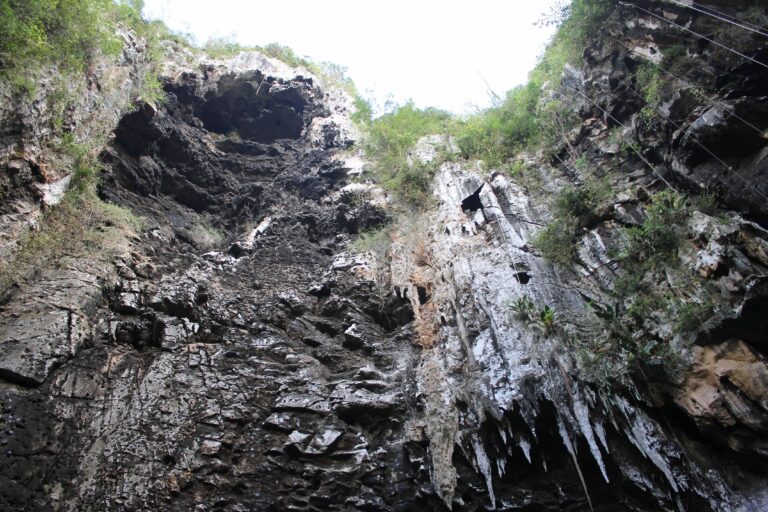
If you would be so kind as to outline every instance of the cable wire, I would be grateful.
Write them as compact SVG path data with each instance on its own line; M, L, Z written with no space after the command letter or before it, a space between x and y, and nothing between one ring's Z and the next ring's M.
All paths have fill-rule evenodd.
M706 8L707 10L698 7L692 4L690 5L684 4L676 0L668 0L672 3L681 7L685 7L695 11L746 30L763 36L768 38L768 32L764 31L764 30L749 23L741 21L734 17L726 14L720 13L714 9Z
M651 60L646 60L646 61L673 79L690 88L698 89L700 88L677 76ZM740 116L733 111L728 110L729 114L740 121L744 124L752 129L762 136L768 138L768 132L765 130L758 127ZM728 106L726 103L716 100L702 92L698 93L709 102L710 106L719 105ZM635 53L642 57L642 55L635 52L636 51L622 41L611 36L605 36L623 46L630 52ZM716 76L711 71L709 75Z
M725 162L693 135L689 134L692 141L700 147L714 159L730 172L731 172L741 179L747 186L751 188L764 199L768 202L768 197L762 192L755 185L745 178L730 165ZM662 115L655 110L654 109L654 114L676 127L677 129L682 130L682 126L669 118ZM644 99L641 93L626 83L626 81L631 77L627 77L626 79L619 83L619 85L624 85L631 91L640 98Z
M735 54L745 59L765 68L768 69L768 65L762 62L714 40L676 23L634 4L630 4L625 2L618 2L622 5L629 6L644 12L658 19L707 41Z
M768 33L763 26L758 25L739 19L734 16L729 15L709 6L703 6L702 4L701 8L705 10L733 20L738 21L747 26L764 32L768 35Z
M638 156L651 170L666 186L676 192L678 190L673 186L656 170L655 166L648 161L632 143L628 142L627 143L630 147ZM570 89L577 93L585 99L595 107L597 108L619 125L628 130L629 128L597 104L590 98L579 91L567 85L563 84L564 88Z

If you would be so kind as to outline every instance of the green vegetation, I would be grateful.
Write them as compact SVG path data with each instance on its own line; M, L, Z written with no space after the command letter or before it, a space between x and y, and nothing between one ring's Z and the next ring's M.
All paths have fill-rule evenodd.
M540 231L534 242L545 258L564 265L571 263L575 255L576 245L582 229L590 224L596 215L596 211L604 201L609 198L611 191L607 180L590 177L581 187L568 187L562 190L556 197L554 201L554 219Z
M527 85L518 87L508 92L504 101L501 105L466 119L457 136L457 142L464 158L484 159L489 165L499 165L522 149L539 131L536 114L541 93L539 84L532 79Z
M366 231L359 233L355 239L350 245L350 249L356 253L363 253L370 252L379 257L384 257L390 246L392 235L392 226L388 225L379 228Z
M675 334L684 334L693 330L712 314L714 305L708 301L680 299L679 294L689 288L700 288L704 283L694 284L696 278L677 268L677 252L686 236L686 225L691 209L687 197L669 189L653 195L645 210L646 219L641 225L622 229L623 238L611 252L623 269L615 284L616 306L590 304L596 319L592 332L576 334L557 327L553 320L549 327L543 310L539 322L546 332L555 332L573 346L585 379L605 388L626 381L628 373L639 364L662 363L668 371L676 371L684 365L670 345L652 336L643 335L645 322L651 319L671 322ZM536 243L544 256L561 264L571 264L580 230L589 223L610 192L605 180L594 180L578 188L567 188L559 193L552 205L556 218L539 233ZM512 304L511 308L517 318L530 321L536 318L536 308L526 297ZM669 277L670 272L675 274L676 285L674 290Z
M622 264L623 272L614 283L614 292L619 297L628 299L631 305L627 309L628 316L641 324L651 312L665 308L671 298L658 290L656 285L646 277L660 270L674 268L678 261L677 251L681 243L685 238L684 225L690 213L687 198L675 192L668 190L655 194L646 210L646 221L640 226L623 229L623 240L618 248L614 248L611 252L613 257Z
M221 242L224 238L224 232L211 226L205 219L201 218L188 226L180 230L180 234L190 242L202 248L212 248Z
M29 67L41 64L53 64L62 67L83 70L95 52L116 55L123 46L114 32L115 23L126 6L118 6L111 0L1 0L0 5L0 57L3 69Z
M367 122L368 139L367 152L375 162L374 173L383 184L412 204L421 204L428 195L428 189L438 162L428 166L409 166L407 153L421 136L437 133L454 136L462 157L469 159L480 159L491 167L509 166L511 171L521 169L509 161L521 150L561 140L575 122L575 115L569 107L562 102L543 98L544 88L553 89L559 82L566 62L578 63L589 35L605 17L614 4L613 0L575 0L571 2L563 2L542 23L559 25L558 32L542 56L538 65L530 75L528 83L512 90L494 107L463 119L456 118L436 109L419 109L409 102L374 120L370 116L370 106L361 101L357 105L360 110L358 121Z
M586 378L602 385L624 381L623 375L636 363L661 362L668 371L676 371L684 364L669 344L643 333L646 322L671 321L675 334L683 334L693 330L713 312L713 304L707 302L687 301L679 298L679 293L700 287L694 283L695 278L678 268L677 252L682 242L686 238L685 225L690 213L689 202L685 196L669 189L653 195L646 209L646 218L642 225L622 229L623 239L613 251L613 257L621 263L622 273L613 285L618 306L591 304L593 311L601 322L602 335L581 346L577 353ZM677 282L675 290L669 277L673 273Z
M566 63L578 63L589 35L605 17L614 4L613 0L575 0L559 5L542 23L560 25L557 33L545 51L539 63L530 75L528 83L509 92L501 104L466 120L457 137L460 148L465 157L483 159L491 165L500 165L523 148L557 139L571 126L572 116L570 110L557 101L542 102L542 92L546 83L551 90L558 85Z
M450 132L456 122L449 113L436 109L417 109L411 101L371 121L368 127L368 135L365 147L366 152L374 161L374 172L385 187L393 191L411 205L423 205L428 202L429 190L438 162L423 164L416 162L409 162L408 154L419 139L425 135Z
M355 98L358 109L368 112L368 116L358 120L363 121L370 119L370 106L362 99L353 82L346 74L346 68L337 64L328 62L316 62L308 58L297 55L292 48L275 43L271 43L264 46L245 46L238 43L229 37L212 38L204 44L201 49L211 58L226 58L233 57L240 53L249 51L258 52L282 62L292 67L302 67L320 78L324 83L344 90Z
M236 42L234 38L230 37L217 37L208 40L201 48L209 57L216 58L231 58L242 52L258 52L270 57L278 60L292 67L303 67L314 72L319 65L304 57L300 57L289 47L273 43L263 46L246 46Z
M0 263L0 295L16 283L22 282L43 269L65 266L67 261L85 258L107 261L118 252L125 250L127 237L142 229L141 220L125 208L102 201L97 195L96 187L100 165L97 157L104 141L91 140L89 144L77 144L72 133L66 133L61 139L58 150L62 159L61 165L69 166L73 172L69 188L60 204L45 210L36 228L21 239L18 251L7 261Z
M44 215L39 221L38 229L31 231L20 240L20 247L12 259L0 262L0 295L15 284L24 281L43 269L66 266L67 262L84 258L107 261L116 254L125 250L127 237L141 229L141 221L129 211L123 208L103 202L99 199L93 186L70 189L59 205L46 211Z
M584 378L603 387L627 382L632 371L649 364L663 364L666 371L675 371L683 362L667 339L649 334L651 325L673 325L673 336L685 336L713 313L714 305L702 299L689 299L684 287L699 288L705 285L679 267L677 253L687 235L686 228L692 205L700 201L707 211L716 207L716 197L710 193L691 200L669 189L654 195L645 208L646 217L642 225L620 229L621 239L610 251L622 270L615 284L615 305L591 305L594 316L586 327L560 321L552 308L535 304L527 295L508 304L513 317L549 336L557 336L574 349ZM381 182L410 203L424 203L438 162L428 166L409 165L408 153L419 138L432 133L452 135L463 158L483 160L487 166L505 169L520 180L530 171L515 157L522 151L540 150L560 152L565 147L575 156L566 136L577 123L566 87L554 96L566 63L579 63L587 39L615 4L613 0L577 0L556 10L546 21L561 26L526 84L511 91L492 108L464 119L454 118L440 111L417 109L411 102L368 122L368 153L376 163L373 171ZM572 265L581 233L600 219L603 207L612 194L609 177L599 178L587 168L583 156L574 162L585 183L563 188L552 201L553 220L539 232L535 245L546 258L564 265ZM656 109L669 92L668 82L657 67L645 64L638 69L634 82L645 103L641 115L647 124L658 122ZM662 67L673 70L690 65L684 45L665 48ZM609 137L619 148L618 159L634 154L640 144L616 128ZM368 108L361 118L370 119Z
M535 303L525 294L510 303L509 307L513 314L514 318L525 323L526 325L530 325L540 331L542 335L547 336L554 334L558 329L555 312L549 305L545 305L537 310Z
M714 309L714 305L711 301L697 302L690 301L681 303L675 305L673 311L674 323L673 328L676 333L682 333L691 331L700 325L712 315Z
M87 75L92 74L99 59L117 59L124 44L117 27L129 30L146 42L145 60L146 74L137 86L136 95L147 101L160 101L164 96L157 76L164 53L162 42L175 37L160 22L146 22L141 16L142 1L138 0L0 0L0 80L11 85L17 101L33 101L43 92L50 114L50 156L57 166L72 169L72 182L61 203L45 211L36 228L21 239L13 258L0 264L0 291L22 281L44 268L59 266L86 256L97 259L108 258L125 247L127 236L140 228L140 221L128 211L100 200L95 192L99 166L97 155L105 144L107 134L91 127L91 138L85 143L77 143L75 133L65 128L65 112L82 100ZM54 76L42 91L36 88L42 76ZM103 87L114 87L106 82Z
M620 305L612 306L590 302L589 304L596 318L596 322L590 331L568 339L569 343L573 346L584 379L595 384L602 389L608 389L618 384L629 384L631 373L644 365L654 363L662 363L668 371L674 370L682 364L679 358L671 349L670 345L644 334L637 324L620 312Z
M0 0L0 72L3 79L15 85L18 92L27 97L34 96L33 86L35 73L48 66L56 66L61 74L85 73L89 69L97 55L117 57L123 47L123 40L116 32L116 26L122 26L133 31L147 41L148 61L159 64L160 58L159 40L175 37L159 22L146 22L141 16L142 0ZM148 89L156 89L156 85L148 78Z
M516 319L528 322L532 321L535 317L535 305L531 299L527 295L523 295L509 304L510 309Z
M68 109L82 100L86 85L85 76L92 73L99 58L117 59L124 45L123 39L118 32L118 26L130 31L147 43L144 55L145 74L136 85L134 96L155 104L164 99L164 93L158 77L160 65L165 55L163 41L183 42L183 38L172 33L159 21L146 22L141 16L142 0L0 0L0 80L9 84L18 101L33 101L39 94L38 85L43 75L52 75L53 79L43 92L48 106L53 140L61 136L64 130L65 114Z
M201 48L210 58L228 58L236 56L239 53L245 51L257 51L257 47L251 47L243 46L238 43L231 37L216 37L208 40Z
M636 150L636 146L627 138L625 138L620 127L616 127L610 131L609 138L610 142L618 146L618 151L617 156L619 159L630 157Z
M667 47L663 49L663 54L661 68L662 68L671 73L677 75L684 71L688 54L687 48L684 46L679 44Z
M538 234L534 241L534 245L541 251L542 256L551 261L564 265L571 263L576 255L576 245L580 232L579 226L572 217L560 217L547 224Z
M624 229L625 241L619 255L619 260L636 269L649 270L668 265L677 258L677 249L684 238L684 224L690 214L687 197L671 190L665 190L654 195L649 205L646 209L646 220L641 226Z
M663 97L663 88L665 83L662 77L659 68L651 64L643 64L638 69L635 76L637 84L637 88L638 92L643 98L645 105L640 111L641 115L646 122L652 122L657 116L656 110Z
M537 324L542 331L543 335L548 335L553 332L556 326L555 321L555 312L546 304L540 311L537 320Z

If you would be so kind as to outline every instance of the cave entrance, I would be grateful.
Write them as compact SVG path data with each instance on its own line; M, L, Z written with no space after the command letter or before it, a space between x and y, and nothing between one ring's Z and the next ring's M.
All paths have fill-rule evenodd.
M480 193L484 185L485 184L481 184L479 188L473 193L462 200L461 207L463 212L475 212L483 208L482 201L481 203Z
M429 294L426 288L418 285L416 286L418 297L418 298L420 305L425 305L429 300Z

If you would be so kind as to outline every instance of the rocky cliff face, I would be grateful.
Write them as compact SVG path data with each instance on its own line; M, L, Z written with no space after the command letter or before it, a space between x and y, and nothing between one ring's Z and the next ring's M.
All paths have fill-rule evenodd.
M141 230L122 238L112 264L88 257L64 258L58 268L44 269L6 294L0 314L1 443L6 462L0 470L0 505L9 510L761 510L767 504L765 475L768 375L765 358L768 251L766 138L743 124L766 130L765 70L731 58L685 33L674 36L654 15L702 32L708 19L674 3L640 2L617 8L587 49L583 68L568 68L561 87L551 93L577 113L578 127L548 153L528 156L523 174L512 176L460 160L440 164L434 183L435 208L398 224L387 261L349 251L351 237L391 221L394 209L383 191L368 183L357 149L351 97L309 75L254 53L226 61L169 66L164 81L169 100L157 107L146 103L114 123L114 135L102 153L101 198L129 208L142 218ZM669 187L694 197L702 185L720 190L721 210L688 206L679 226L681 240L664 271L644 270L639 281L678 300L671 309L648 305L641 320L624 313L645 296L616 292L631 264L609 248L653 214L653 195ZM556 213L550 198L597 176L611 189L579 227L572 264L553 264L542 256L534 240ZM664 92L653 126L637 94L636 69L675 42L687 53L678 75L691 86ZM412 158L427 162L451 150L451 140L434 136L419 143ZM684 304L706 302L708 312L676 328ZM740 41L756 59L765 54L765 43L754 36ZM17 183L5 188L18 197L30 187ZM6 176L14 177L15 159L6 158ZM584 155L589 166L577 165L571 155ZM672 353L681 362L676 372L669 363Z
M31 76L36 81L28 87L32 91L20 96L6 79L0 82L0 161L3 171L0 177L0 233L0 256L4 260L11 259L18 249L18 243L28 228L37 225L43 208L59 204L71 180L72 157L54 148L63 144L57 131L67 133L71 143L81 143L98 150L104 143L126 109L139 93L141 84L149 68L146 44L127 31L120 30L118 34L124 42L122 53L117 60L100 56L95 57L84 76L74 76L51 66Z

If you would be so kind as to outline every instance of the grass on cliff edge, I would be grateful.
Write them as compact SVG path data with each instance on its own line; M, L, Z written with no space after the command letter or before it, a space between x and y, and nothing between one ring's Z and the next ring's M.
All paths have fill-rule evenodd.
M98 262L108 262L127 247L127 240L141 229L141 221L127 209L103 202L97 195L93 185L83 189L75 188L67 193L61 203L45 212L38 223L37 229L29 231L19 242L19 249L10 260L0 262L0 298L13 286L22 284L44 269L64 267L66 261L87 259Z
M373 163L373 171L379 181L402 200L412 206L423 206L429 203L429 188L434 177L435 165L423 165L409 161L408 154L419 139L426 135L453 131L456 120L450 113L437 109L418 109L412 102L408 102L375 119L369 120L366 140L364 146L366 152Z
M504 166L522 149L546 145L559 138L574 120L569 108L557 102L544 100L544 91L555 89L567 63L579 63L588 37L616 4L614 0L575 0L562 3L542 20L543 24L558 25L558 31L544 52L526 84L511 90L491 108L463 118L435 109L418 109L410 102L390 110L384 115L372 120L370 105L362 104L365 114L368 137L366 148L369 157L374 163L374 173L380 181L402 198L413 204L419 204L427 197L435 166L412 166L407 163L408 152L421 136L436 133L454 135L463 158L482 160L491 167Z
M559 83L566 64L580 64L587 38L607 15L615 4L615 0L574 0L570 2L561 3L542 19L541 25L558 25L558 30L540 58L538 64L530 74L526 84L508 91L504 99L497 102L496 106L466 119L456 135L459 147L466 158L482 159L492 166L499 166L524 148L551 143L568 123L571 114L568 109L556 102L544 101L543 94L545 90L553 90Z
M146 101L159 102L165 97L158 76L165 52L162 42L167 39L183 43L183 39L169 31L162 22L145 20L141 14L143 0L0 0L0 80L8 84L17 101L33 101L39 97L39 84L45 84L44 78L52 76L54 81L65 85L44 88L45 99L54 115L52 121L53 137L61 133L61 113L81 99L78 88L71 85L85 82L85 77L93 72L94 65L102 59L117 61L126 43L117 29L122 28L131 32L146 44L143 54L145 73L136 83L134 95Z
M159 23L145 21L141 15L143 0L0 0L0 67L5 73L9 70L54 65L61 69L85 71L95 55L100 54L118 56L123 48L122 38L115 32L118 25L133 30L138 36L146 39L159 30Z
M72 168L72 177L69 189L59 204L44 210L35 227L20 238L18 248L7 260L0 262L0 299L13 286L20 285L44 269L64 267L67 261L86 259L97 262L109 262L113 257L127 248L129 238L136 235L142 228L142 221L128 209L101 201L96 192L99 171L98 154L101 145L82 145L71 142L63 151L71 162L67 165Z
M297 55L294 50L289 47L275 43L271 43L264 46L245 46L238 43L229 37L217 37L209 40L199 49L212 58L226 58L233 57L242 52L252 51L257 52L280 61L294 68L304 68L320 78L326 84L344 90L354 98L357 109L357 113L352 117L357 121L364 122L370 119L371 114L370 107L362 98L351 78L346 75L347 69L337 64L329 62L316 62L309 58Z

